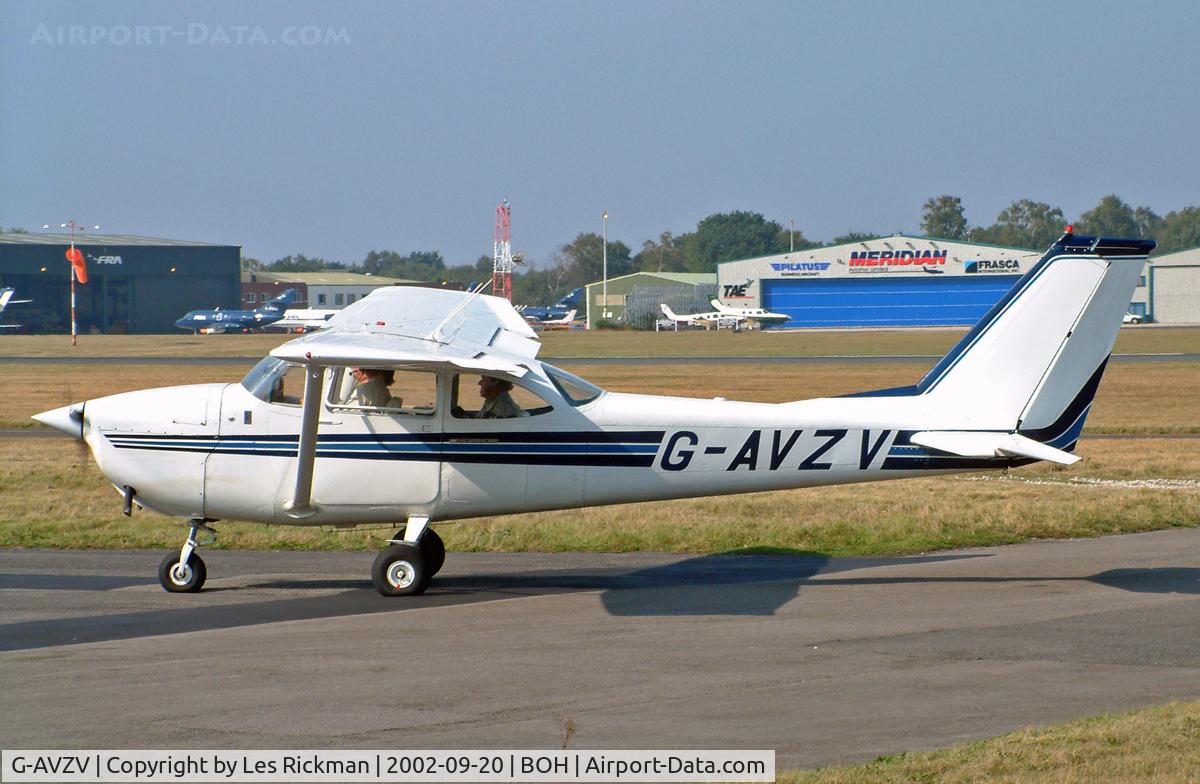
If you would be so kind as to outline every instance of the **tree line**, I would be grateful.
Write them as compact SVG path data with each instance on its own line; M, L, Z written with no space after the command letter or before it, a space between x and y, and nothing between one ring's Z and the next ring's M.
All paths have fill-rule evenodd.
M722 262L878 238L885 235L853 230L820 244L757 212L735 211L711 215L698 222L696 230L678 235L664 231L655 239L645 240L636 252L623 241L608 242L608 274L610 278L638 271L711 273ZM1029 199L1018 199L1001 211L990 226L969 226L960 196L944 195L928 198L922 208L921 233L944 239L1019 247L1040 250L1055 242L1068 222L1062 208ZM361 262L350 264L293 254L265 265L251 257L244 260L246 268L281 272L340 270L460 286L483 282L491 277L492 257L481 255L474 264L449 266L438 250L401 253L390 250L370 251ZM1160 215L1147 206L1132 207L1115 194L1104 196L1096 206L1071 221L1079 234L1156 239L1159 254L1200 246L1200 207L1188 207ZM559 247L542 268L518 268L513 280L515 301L528 304L553 302L571 290L602 278L603 238L595 232L585 232Z
M929 198L923 206L921 228L926 235L946 239L1021 247L1042 250L1054 242L1068 223L1061 208L1028 199L1017 200L1000 212L992 226L968 227L961 199L950 194ZM1097 205L1070 222L1078 234L1099 236L1152 239L1158 242L1156 255L1200 247L1200 207L1187 207L1161 216L1147 206L1133 207L1114 194L1103 197Z

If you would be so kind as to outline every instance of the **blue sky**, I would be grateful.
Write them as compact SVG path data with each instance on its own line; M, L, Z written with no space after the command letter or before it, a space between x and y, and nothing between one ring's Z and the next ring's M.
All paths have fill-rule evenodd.
M491 249L495 205L506 196L513 204L513 245L537 263L582 231L600 231L602 210L609 211L609 235L634 247L666 230L682 234L712 212L752 209L821 241L849 230L917 231L924 199L943 193L960 195L972 224L989 224L1010 201L1029 196L1077 216L1110 192L1164 212L1200 203L1200 74L1198 5L1180 2L829 2L508 2L359 3L0 3L0 225L34 227L72 217L118 232L237 244L264 261L299 252L353 263L371 249L440 250L451 264L470 263Z

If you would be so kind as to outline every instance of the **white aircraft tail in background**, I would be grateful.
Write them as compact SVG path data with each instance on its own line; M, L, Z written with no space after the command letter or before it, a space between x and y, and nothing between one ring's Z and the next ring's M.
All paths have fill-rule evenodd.
M12 287L0 288L0 315L4 312L8 305L15 304L26 304L33 301L28 299L20 300L12 299L16 290ZM0 324L0 329L15 329L23 325L17 324Z
M207 573L196 551L198 534L220 518L292 525L397 524L400 528L372 567L372 582L383 595L419 595L444 563L446 550L430 524L471 517L894 479L1014 467L1040 460L1073 464L1075 448L1152 241L1074 236L1069 230L916 385L831 398L769 403L608 392L536 358L541 344L529 325L503 298L424 288L382 288L344 309L324 329L279 345L239 383L194 385L122 393L39 413L34 419L87 442L99 468L123 495L127 512L136 505L190 521L191 536L160 565L159 578L166 591L199 591ZM711 314L675 314L663 303L663 314L677 322L704 319ZM375 386L374 403L355 393L357 383Z

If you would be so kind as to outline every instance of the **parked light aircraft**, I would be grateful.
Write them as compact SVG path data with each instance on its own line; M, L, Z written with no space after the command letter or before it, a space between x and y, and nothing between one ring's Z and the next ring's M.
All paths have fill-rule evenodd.
M719 328L739 328L749 320L746 316L730 313L725 313L718 310L703 313L677 314L665 303L660 303L660 307L669 325L674 325L676 329L681 325L686 326L702 326L706 329L713 327Z
M505 299L459 292L412 288L381 288L338 313L326 328L278 346L239 383L204 384L130 392L76 403L39 414L34 419L86 441L103 473L123 495L127 513L136 505L189 521L190 533L179 551L167 555L158 572L163 587L172 592L200 590L207 570L195 549L221 518L291 525L403 524L372 567L372 582L383 595L421 594L444 563L445 549L429 523L470 517L1008 468L1042 460L1069 465L1124 314L1153 241L1076 237L1069 230L916 385L840 397L773 404L608 392L537 359L537 336ZM350 368L392 369L404 381L371 404L361 403ZM472 403L475 380L485 395L497 394L494 378L513 384L513 406Z
M339 311L332 309L316 309L290 308L285 311L281 319L269 325L271 329L280 329L291 332L295 331L306 332L327 326L329 321Z
M299 291L295 289L287 289L275 298L253 310L224 310L220 308L190 311L175 323L176 327L196 333L221 334L227 332L245 332L273 324L282 319L287 306L297 301L299 297Z
M790 316L786 314L770 312L762 308L741 308L729 306L721 303L719 299L712 299L711 304L719 314L747 319L760 325L779 325L789 320Z
M16 290L11 287L0 288L0 315L4 312L8 305L13 304L24 304L32 302L32 300L16 300L12 299ZM20 327L20 324L0 324L0 329L16 329Z

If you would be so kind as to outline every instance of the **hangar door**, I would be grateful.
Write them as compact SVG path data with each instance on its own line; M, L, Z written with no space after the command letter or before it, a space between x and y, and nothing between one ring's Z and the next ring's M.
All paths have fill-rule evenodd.
M790 279L763 280L763 305L768 311L788 314L791 318L783 327L874 327L964 325L973 324L1010 289L1019 276L982 275L958 276L930 275L921 277L879 276L880 277L794 280Z

